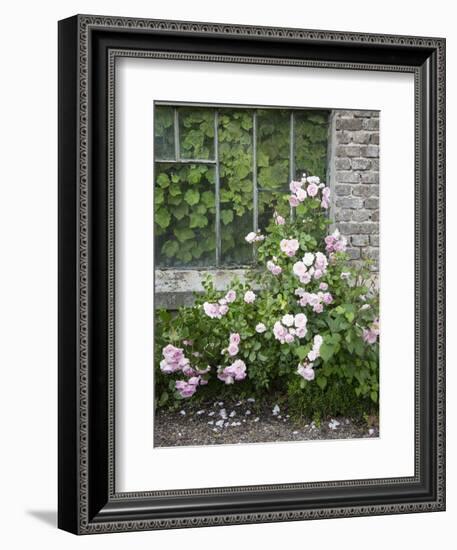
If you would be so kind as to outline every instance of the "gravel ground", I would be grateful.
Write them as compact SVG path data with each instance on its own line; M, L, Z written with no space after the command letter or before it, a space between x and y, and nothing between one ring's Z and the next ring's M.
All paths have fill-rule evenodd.
M329 418L317 425L312 421L293 421L287 413L274 404L270 407L259 410L253 399L234 403L213 402L202 405L200 409L185 404L181 410L175 412L163 411L157 412L155 418L154 447L189 446L267 442L339 439L379 437L379 425L377 417L370 417L369 423L351 420L351 418L339 417Z

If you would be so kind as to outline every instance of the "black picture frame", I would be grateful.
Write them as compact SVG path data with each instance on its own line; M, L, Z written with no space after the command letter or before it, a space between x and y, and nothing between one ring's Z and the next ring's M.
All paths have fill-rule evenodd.
M445 39L434 38L139 19L78 15L59 21L59 431L59 468L58 527L77 534L191 527L445 510L445 389L444 294L445 206ZM415 476L408 478L376 479L193 490L132 493L116 493L113 478L113 312L114 273L112 268L113 240L112 146L114 141L112 84L115 52L123 54L239 63L308 66L377 71L412 72L415 79L415 181L415 268L416 376L415 411L416 417Z

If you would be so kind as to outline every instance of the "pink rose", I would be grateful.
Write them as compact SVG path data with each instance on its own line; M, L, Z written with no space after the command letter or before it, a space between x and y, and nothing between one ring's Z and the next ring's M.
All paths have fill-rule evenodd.
M219 308L219 312L221 316L225 315L228 311L229 309L227 305L221 305Z
M280 247L283 252L288 256L290 257L294 256L297 251L299 248L299 243L297 239L282 239L280 242Z
M231 333L230 336L230 343L238 345L240 342L240 334L238 333Z
M322 300L323 298L323 302L327 305L331 304L333 301L333 296L329 293L328 292L324 294Z
M363 329L363 336L362 336L364 341L370 344L372 344L376 343L378 335L373 330L369 329Z
M317 194L319 189L317 185L314 183L310 183L307 188L307 194L311 197L315 197ZM308 180L309 182L309 177Z
M244 301L249 304L253 303L255 301L256 297L255 293L252 291L250 290L246 292L244 296Z
M228 303L231 303L235 301L236 299L236 292L233 290L229 290L226 295L225 298Z
M238 354L239 350L239 349L238 345L234 343L230 343L228 347L228 352L230 356L234 356Z
M278 225L284 225L285 223L285 218L279 215L278 214L275 218L275 223Z
M287 314L283 316L282 320L282 324L288 327L291 327L294 323L294 316L290 314Z
M297 199L301 202L302 202L306 199L307 195L306 191L304 189L300 188L301 189L298 189L296 193Z
M186 398L191 397L196 391L198 385L200 381L200 377L191 377L187 382L180 380L176 381L175 386L176 390L180 393L181 397Z
M321 282L319 286L320 290L325 291L328 289L328 284L324 282Z
M203 308L206 315L211 318L220 318L221 316L220 307L224 307L225 306L220 306L217 304L205 302L203 305Z
M266 331L266 327L265 324L261 323L258 323L255 328L256 332L259 333L264 333Z
M295 195L291 195L288 200L291 207L296 207L301 203Z
M307 272L307 268L303 261L297 261L293 266L293 270L294 274L300 277L306 273Z
M308 354L307 357L311 362L316 360L318 356L318 354L316 350L312 349Z
M298 192L302 187L302 182L298 181L292 181L289 186L290 190L293 194L297 194L297 190Z
M315 377L314 369L312 367L312 363L308 363L303 364L299 364L296 372L306 380L308 381L312 381Z
M297 314L296 314L294 319L294 323L297 328L302 328L306 327L307 323L307 318L305 314L301 313Z

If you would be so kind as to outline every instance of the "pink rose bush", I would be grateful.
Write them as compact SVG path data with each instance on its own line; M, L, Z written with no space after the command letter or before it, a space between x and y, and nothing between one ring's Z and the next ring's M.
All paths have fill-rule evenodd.
M282 344L292 344L296 339L305 338L307 331L307 318L305 314L301 313L294 315L288 314L284 315L280 321L276 321L273 328L274 337Z
M347 241L337 229L328 235L327 229L330 222L327 213L331 200L330 190L317 176L305 176L290 183L290 193L278 201L270 224L261 231L249 232L245 240L256 249L257 264L242 280L234 277L225 291L217 290L210 275L203 280L204 293L196 295L194 306L181 308L175 316L163 310L157 313L157 383L160 395L159 404L169 403L176 399L203 399L206 395L220 400L225 395L250 395L259 400L267 397L272 390L282 393L292 403L306 404L307 392L324 392L333 385L344 384L357 398L377 401L379 388L378 373L379 320L377 287L367 261L351 264L346 253Z
M223 368L219 366L217 377L226 384L232 384L236 381L243 381L246 377L246 365L240 358L232 364L228 366Z

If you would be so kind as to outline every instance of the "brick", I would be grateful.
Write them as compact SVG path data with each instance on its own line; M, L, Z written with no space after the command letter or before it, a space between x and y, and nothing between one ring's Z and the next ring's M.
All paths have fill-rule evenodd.
M379 130L379 118L367 118L363 120L363 129L372 131L375 130Z
M362 257L368 259L378 260L379 256L379 250L380 249L376 248L367 247L362 249Z
M371 216L371 220L374 221L379 221L379 210L373 210Z
M337 227L344 236L359 235L368 235L377 233L379 230L379 224L375 222L366 222L362 223L352 222L343 222Z
M379 247L379 235L370 235L370 243L372 246Z
M352 142L352 132L342 131L341 130L336 132L336 140L338 144L348 144Z
M351 185L337 184L335 187L335 194L338 196L349 196L351 193L352 187Z
M354 145L350 144L352 145L340 145L336 147L336 155L340 157L358 157L362 156L361 154L362 150L360 145ZM370 146L366 146L367 149Z
M363 131L356 131L352 133L352 139L353 143L360 144L368 144L370 141L371 134L369 132Z
M336 129L339 130L361 130L363 125L363 121L361 119L353 118L344 118L340 117L342 118L337 118L336 123Z
M336 173L336 181L339 183L359 183L361 180L361 176L358 172L350 171L340 171Z
M372 160L365 158L353 158L350 162L351 165L354 170L365 170L370 169L370 168L372 164Z
M349 208L353 209L362 208L363 204L363 200L362 198L352 197L342 197L336 199L336 206L342 208Z
M379 208L379 198L367 198L364 203L364 207L368 209L375 209Z
M352 220L356 222L361 222L370 221L371 219L371 212L366 210L367 209L361 209L353 211Z
M372 133L370 136L370 144L374 144L379 145L379 133Z
M337 222L344 221L344 222L352 220L353 210L345 209L340 209L336 211L335 216L335 221Z
M357 185L352 187L352 195L360 197L365 197L365 198L374 196L375 197L379 196L379 185L374 184L372 185Z
M348 248L347 247L346 252L351 260L355 260L360 258L361 254L361 252L359 248Z
M357 110L359 111L350 111L353 115L354 117L369 118L378 118L379 116L379 111L361 110Z
M351 167L351 160L348 158L336 158L335 161L335 166L336 170L349 170Z
M371 171L367 172L364 172L361 177L361 182L365 184L379 184L379 172Z
M379 159L371 159L371 161L372 169L375 170L379 171Z
M353 235L351 238L351 244L354 246L364 246L368 245L369 241L369 236L367 235Z
M366 149L366 156L369 157L379 157L379 146L377 145L368 145Z

